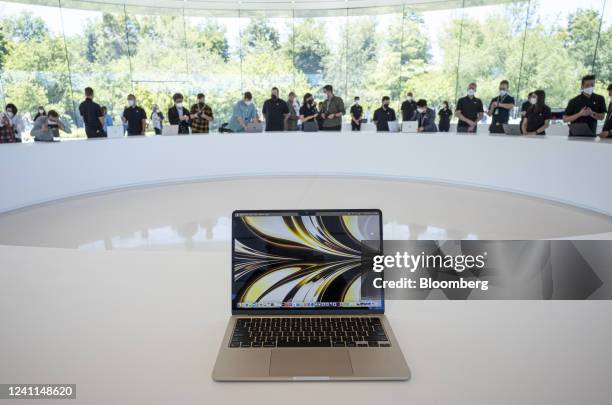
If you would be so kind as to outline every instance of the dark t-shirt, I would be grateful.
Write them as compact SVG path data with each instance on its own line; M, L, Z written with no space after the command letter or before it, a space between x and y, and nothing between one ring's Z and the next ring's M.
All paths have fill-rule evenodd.
M478 119L478 113L483 112L483 106L482 101L478 98L474 97L464 96L457 101L456 111L461 111L462 115L467 118L477 123ZM467 123L459 119L457 126L460 127L469 127L468 123Z
M266 121L266 131L284 131L284 124L285 114L289 114L289 109L287 103L283 100L279 98L273 99L272 98L265 101L263 107L262 111Z
M498 107L491 111L492 117L492 124L507 124L509 120L510 116L510 110L504 108ZM502 104L514 104L515 102L514 98L507 94L504 97L500 96L494 97L489 105L496 101Z
M353 105L352 107L351 105L350 112L351 116L358 120L361 119L361 118L363 114L363 109L361 105Z
M146 113L144 109L135 105L134 107L127 107L124 109L123 116L127 121L128 127L128 135L141 135L143 132L143 127L142 120L146 118Z
M417 108L416 102L413 100L410 101L406 100L401 104L402 120L405 121L415 121L414 114Z
M536 112L535 105L532 109L527 110L525 118L527 121L527 132L534 132L538 129L543 126L546 120L550 120L552 115L550 107L545 104L541 112ZM545 131L538 134L545 134Z
M570 100L565 110L565 115L568 116L576 114L585 107L591 108L592 111L596 113L606 113L606 108L605 101L603 97L597 94L593 94L589 97L588 97L582 93ZM597 120L591 116L586 117L582 116L573 121L573 123L586 123L590 128L594 135L597 129Z
M87 98L79 106L79 112L83 119L86 129L91 129L98 130L103 128L99 118L103 116L100 106L91 99Z
M300 107L299 114L308 117L315 115L319 114L315 105L310 106L305 104Z
M389 131L388 122L392 121L396 121L396 115L394 109L390 108L385 108L381 107L374 111L373 120L376 123L377 131Z

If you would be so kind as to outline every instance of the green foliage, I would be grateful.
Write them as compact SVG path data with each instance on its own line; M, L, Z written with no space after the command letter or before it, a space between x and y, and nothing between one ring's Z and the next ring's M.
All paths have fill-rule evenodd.
M412 11L392 14L286 20L289 35L283 37L275 19L253 18L240 30L242 38L231 38L222 18L185 17L175 10L155 15L145 15L102 12L83 22L83 31L65 37L50 30L43 18L27 13L0 17L0 88L6 101L14 102L23 113L32 113L39 104L59 110L71 124L81 124L76 112L85 86L94 87L96 100L107 107L117 125L128 93L135 92L139 104L150 114L152 105L157 104L166 114L173 92L183 92L187 105L195 102L195 93L204 92L215 116L213 128L229 120L234 103L248 90L254 93L256 105L260 107L273 86L279 86L282 98L294 90L300 98L307 91L320 98L322 84L331 83L348 106L357 94L366 108L378 108L382 95L390 95L396 106L408 90L435 107L445 100L453 104L471 81L478 82L478 95L486 101L496 94L499 80L509 79L512 93L523 100L527 92L539 88L546 90L549 105L562 107L578 90L580 76L593 71L599 76L598 91L602 91L612 79L612 29L608 23L597 40L601 17L599 10L577 9L566 20L552 24L538 21L538 3L518 2L500 6L483 18L471 18L471 9L466 9L462 17L447 20L438 38L435 52L422 14Z

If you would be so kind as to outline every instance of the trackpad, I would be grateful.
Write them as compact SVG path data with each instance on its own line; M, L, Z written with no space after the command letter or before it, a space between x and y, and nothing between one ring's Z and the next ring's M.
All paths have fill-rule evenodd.
M340 376L349 376L353 375L353 371L348 351L343 349L326 350L294 349L273 349L271 354L269 376L289 376L298 377L302 376L315 377Z

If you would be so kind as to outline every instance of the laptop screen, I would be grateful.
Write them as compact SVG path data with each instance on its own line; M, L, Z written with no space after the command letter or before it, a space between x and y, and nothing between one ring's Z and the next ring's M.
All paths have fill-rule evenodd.
M368 246L372 246L372 240L382 248L382 219L380 210L322 210L318 211L235 211L232 220L232 310L240 312L283 312L287 310L318 311L382 311L384 304L381 290L364 296L361 286L363 277L362 260L362 241L368 240Z

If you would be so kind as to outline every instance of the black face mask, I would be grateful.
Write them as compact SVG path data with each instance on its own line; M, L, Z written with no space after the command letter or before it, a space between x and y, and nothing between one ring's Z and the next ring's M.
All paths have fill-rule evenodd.
M275 100L279 97L277 95L273 94L272 93L271 97L274 101Z
M384 108L389 108L389 104L383 104Z

